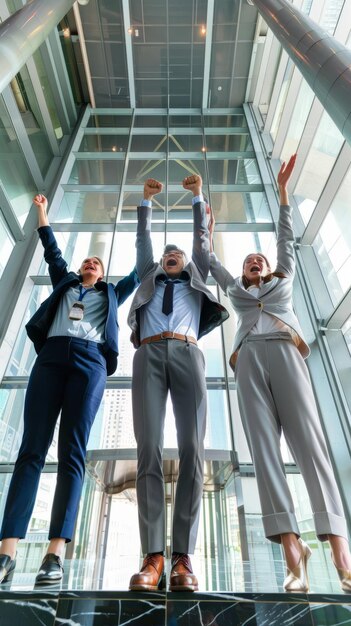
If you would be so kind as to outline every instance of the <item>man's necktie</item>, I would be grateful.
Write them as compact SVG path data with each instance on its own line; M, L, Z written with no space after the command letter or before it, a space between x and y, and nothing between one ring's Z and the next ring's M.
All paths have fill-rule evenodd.
M173 280L171 279L167 279L163 282L165 282L165 289L163 298L162 309L163 313L168 316L173 310L173 299L174 283L180 283L181 281L177 279Z

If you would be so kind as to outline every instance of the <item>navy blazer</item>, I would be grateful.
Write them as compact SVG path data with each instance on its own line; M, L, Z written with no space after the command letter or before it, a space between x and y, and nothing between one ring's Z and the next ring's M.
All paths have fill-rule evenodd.
M47 338L47 334L55 316L61 297L69 288L77 285L82 281L82 277L74 272L68 272L67 265L58 246L51 226L39 227L38 232L44 248L44 258L48 264L51 281L54 289L50 295L42 304L26 325L26 330L29 337L33 342L37 354L41 350ZM139 282L136 271L134 268L131 273L122 279L115 285L101 281L95 284L95 289L104 291L108 299L108 308L105 327L105 341L102 345L103 352L106 359L107 375L113 374L117 368L118 346L118 332L117 309L135 289Z

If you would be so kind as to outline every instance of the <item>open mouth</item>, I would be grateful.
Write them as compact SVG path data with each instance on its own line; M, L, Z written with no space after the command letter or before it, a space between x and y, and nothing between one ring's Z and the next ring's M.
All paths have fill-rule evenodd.
M85 270L90 270L95 271L95 267L91 265L87 265L86 267L85 265Z
M177 266L175 265L177 265L177 261L174 259L169 259L167 262L167 267Z
M250 272L255 272L259 271L257 272L261 271L261 269L258 265L254 265L250 268Z

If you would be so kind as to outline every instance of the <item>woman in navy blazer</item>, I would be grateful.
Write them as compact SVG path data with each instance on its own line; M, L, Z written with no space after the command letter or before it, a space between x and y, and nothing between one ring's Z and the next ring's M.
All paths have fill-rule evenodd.
M292 306L292 293L295 268L292 210L288 201L287 185L294 167L296 155L292 155L287 165L283 164L278 175L278 184L280 196L280 211L277 238L277 267L273 273L263 253L251 253L244 260L242 276L234 279L212 252L210 267L212 275L230 299L239 320L230 362L235 372L239 406L244 428L253 459L261 504L264 530L267 538L283 545L287 566L287 575L284 582L284 591L305 592L309 590L307 562L311 554L309 546L301 539L292 499L286 479L280 449L280 436L283 431L306 484L313 511L316 534L321 541L329 541L343 591L351 591L351 559L347 541L348 532L341 500L330 461L307 369L304 360L310 353ZM208 230L213 233L213 222Z
M86 448L91 428L102 399L107 375L112 375L117 366L118 346L117 309L136 288L138 281L135 269L115 285L103 281L104 268L101 259L93 255L83 261L78 273L68 271L47 218L47 199L39 193L33 201L37 208L39 223L38 232L44 248L44 256L49 268L53 291L27 324L26 329L38 355L30 376L25 401L23 438L9 488L1 531L0 566L0 583L12 579L15 566L16 545L19 539L24 537L33 510L41 472L52 440L57 419L61 410L58 444L58 470L49 533L49 546L36 579L36 584L57 583L62 577L63 571L61 559L65 543L71 540L80 499L84 476Z

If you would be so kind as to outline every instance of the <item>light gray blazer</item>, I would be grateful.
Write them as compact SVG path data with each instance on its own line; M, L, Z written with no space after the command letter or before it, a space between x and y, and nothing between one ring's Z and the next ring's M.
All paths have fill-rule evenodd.
M284 278L275 276L260 289L259 299L243 287L241 277L235 278L224 268L214 253L210 253L210 270L212 275L229 298L237 315L238 323L230 363L233 369L237 358L238 352L243 340L258 320L263 310L277 318L292 328L295 332L293 338L301 354L306 359L310 352L306 343L298 320L293 310L292 299L293 280L295 271L294 238L291 215L292 211L291 206L280 206L277 242L277 266L275 272L283 274Z
M194 226L192 260L187 263L184 269L189 275L191 287L203 293L204 299L200 317L199 338L214 329L229 317L229 313L218 301L206 286L206 281L209 271L209 238L205 204L201 202L193 205L193 222ZM154 261L151 237L151 226L152 208L142 206L138 208L138 221L136 243L137 256L136 265L137 272L141 283L137 290L133 299L128 317L128 323L133 332L131 339L135 347L140 346L138 312L142 306L151 300L155 292L155 281L157 276L165 273L159 262Z

